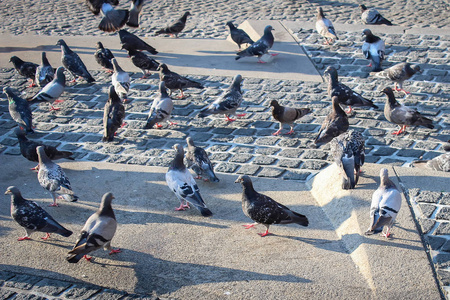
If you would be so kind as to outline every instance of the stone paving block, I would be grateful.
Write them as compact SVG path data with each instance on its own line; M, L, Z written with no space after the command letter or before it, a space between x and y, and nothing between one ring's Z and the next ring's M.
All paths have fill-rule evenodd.
M72 284L64 281L49 279L45 278L37 282L33 288L33 292L36 292L51 296L56 296L60 295L63 291L67 290Z
M436 235L450 235L450 223L440 223L436 229L434 233Z
M422 213L423 217L430 218L434 211L435 211L436 207L435 205L427 204L419 204L418 206L420 209Z
M441 194L440 192L426 191L421 191L415 199L416 202L435 203L437 204L439 201L440 196L441 198Z
M421 227L423 233L426 234L433 228L436 222L436 221L429 219L419 218L418 220ZM436 232L435 233L436 235Z
M63 295L66 299L88 299L101 291L101 288L93 286L87 286L89 285L84 286L80 285L77 285L65 292Z
M281 176L284 172L285 171L284 169L268 167L263 167L261 171L258 174L258 176L263 177L270 177L275 178Z
M431 249L436 250L437 250L442 247L442 246L447 240L446 238L439 236L429 235L425 235L426 239Z
M450 252L450 240L448 239L447 238L441 249L441 251Z
M242 165L236 172L237 174L241 174L246 175L253 176L259 171L261 167L257 165Z
M12 298L16 293L12 291L3 289L0 289L0 299L12 299Z
M25 275L17 275L13 277L6 280L5 279L4 286L6 287L10 287L22 290L30 290L37 282L41 280L40 278L36 278L35 276Z

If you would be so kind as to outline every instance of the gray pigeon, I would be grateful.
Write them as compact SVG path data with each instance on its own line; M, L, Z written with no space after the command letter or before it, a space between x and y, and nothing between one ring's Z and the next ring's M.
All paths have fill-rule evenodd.
M64 67L58 67L56 73L56 77L34 96L28 99L30 105L31 104L43 102L50 102L50 111L55 110L59 110L59 108L53 107L53 103L60 103L64 101L58 99L64 91L65 87L66 78L64 72Z
M73 78L72 82L76 82L77 76L84 78L89 84L95 81L80 58L75 52L70 49L63 39L60 39L56 44L61 46L62 55L61 57L61 61L63 65L71 74Z
M165 86L165 82L161 81L159 85L159 91L160 95L153 101L146 124L144 128L147 129L151 129L155 124L160 129L163 125L157 123L165 122L163 121L168 121L170 125L176 124L169 121L173 108L173 102L167 93L167 90Z
M293 211L269 197L259 193L254 188L252 182L249 176L245 175L240 175L234 183L241 183L243 189L242 200L242 209L245 215L254 221L256 223L244 225L246 229L253 227L258 224L263 224L267 228L265 233L257 233L262 237L269 235L269 228L271 224L288 224L295 223L305 227L309 225L309 222L306 216Z
M396 186L389 178L387 169L384 168L380 170L380 184L377 190L373 193L370 214L371 222L369 227L365 234L369 235L382 232L384 226L388 227L386 231L381 234L387 238L391 235L390 231L394 223L401 206L402 199L400 190Z
M336 32L332 23L329 19L326 18L321 7L317 7L316 25L316 29L319 34L323 37L325 38L325 44L329 45L333 40L337 40L339 39L337 36Z
M239 48L239 52L241 49L241 45L244 44L254 44L254 42L249 36L243 29L239 29L230 21L225 24L229 26L231 38L237 44Z
M131 5L129 11L129 18L127 23L126 23L128 26L138 28L139 26L139 15L141 11L144 4L144 0L132 0L131 3Z
M12 119L18 124L21 129L24 128L27 133L33 133L34 131L32 127L32 113L28 102L24 99L14 94L10 87L3 87L3 91L7 96L9 104L9 112Z
M86 255L103 247L106 250L110 250L110 255L121 252L121 250L111 248L111 241L115 234L117 227L117 223L114 212L111 205L113 199L115 199L112 193L107 193L103 195L99 209L89 217L81 231L76 243L72 250L68 252L66 259L69 263L76 263L83 257L90 262L91 258Z
M403 89L403 82L408 79L410 79L413 75L417 73L417 72L422 73L422 71L419 65L412 65L409 63L400 63L393 66L375 74L376 77L381 78L388 79L395 82L395 87L394 87L396 91L402 91L406 94L410 94Z
M387 120L395 124L399 124L401 128L397 131L391 134L398 135L406 131L406 126L423 126L432 129L434 128L433 121L421 115L418 111L414 109L401 104L396 101L394 94L391 88L387 87L380 92L385 93L387 97L384 109L384 115Z
M362 35L365 35L365 40L362 46L362 51L366 59L372 60L368 67L372 67L372 72L377 72L382 71L381 65L385 57L385 42L377 36L373 35L370 29L364 29Z
M135 35L129 32L124 29L119 30L119 35L122 46L122 49L129 51L132 49L137 50L147 51L150 53L154 55L158 54L158 51L154 48Z
M178 34L184 29L187 19L187 17L191 15L189 12L185 12L181 18L176 22L168 26L157 31L156 31L155 35L164 34L169 34L170 36L174 36L174 34L176 38L178 38Z
M211 216L212 212L207 208L205 203L200 194L199 189L191 173L188 171L183 162L184 156L184 151L182 146L176 143L173 147L175 150L175 157L171 163L165 177L168 187L173 191L180 202L180 206L174 210L185 210L185 208L190 208L188 202L194 206L201 212L202 216L207 217Z
M234 58L237 60L243 57L247 57L258 56L258 63L266 63L260 59L265 54L269 54L268 52L272 47L274 43L274 37L272 33L273 27L269 25L265 27L263 36L258 40L247 48L241 51L236 53L238 55ZM275 53L269 55L274 56L279 55L276 53Z
M360 4L359 6L361 10L361 19L364 24L379 25L377 24L393 25L390 21L384 18L376 9L372 8L368 9L365 5Z
M105 0L101 7L101 13L103 17L98 27L101 30L107 32L114 32L118 30L124 26L128 20L129 14L129 10L119 9L115 10L111 4L110 4L108 0Z
M114 86L116 92L124 103L128 100L127 98L127 94L129 90L131 81L128 72L125 72L119 65L116 59L116 58L111 59L114 68L114 72L111 77L112 81L112 85Z
M61 194L61 197L69 201L73 202L78 200L78 198L73 192L69 180L60 166L52 162L46 154L43 146L39 146L36 148L39 160L39 165L38 180L41 186L50 192L53 200L53 203L49 206L59 206L56 202L56 193Z
M160 81L164 81L166 86L171 92L178 89L181 93L179 99L186 98L182 90L188 88L193 88L204 89L204 86L200 83L192 80L186 77L182 76L177 73L173 72L168 68L166 64L159 64L158 70L160 71L159 74Z
M72 231L66 229L60 224L49 214L36 203L36 202L28 200L22 197L20 190L14 186L10 186L5 190L5 195L10 194L11 196L11 216L20 226L24 227L26 231L26 236L18 238L18 241L26 240L30 240L30 235L34 232L45 232L46 236L41 239L46 240L50 237L50 233L56 233L62 235L60 236L69 237L72 233Z
M16 56L12 56L9 61L9 62L13 63L14 67L19 74L31 80L31 84L27 87L32 87L36 86L35 81L36 69L37 69L39 65L31 62L26 62Z
M195 145L191 137L187 137L186 139L188 147L188 150L186 154L187 167L192 169L197 175L196 179L200 179L204 176L204 181L218 182L220 181L216 176L211 162L206 152L203 148L195 146Z
M356 184L358 183L361 166L364 164L365 158L365 142L364 138L360 132L354 130L350 130L332 139L330 143L332 154L335 162L339 168L343 179L342 184L342 189L354 189Z
M131 49L129 50L128 51L128 55L135 66L142 70L144 76L140 79L144 79L151 75L150 71L157 71L159 67L160 63L143 53L137 50Z
M430 160L417 160L412 162L412 166L415 167L424 167L437 171L450 172L450 140L445 144L442 146L443 150L447 152L445 153L440 155Z
M198 117L202 118L214 114L224 114L228 122L235 121L235 119L230 118L230 115L236 115L236 111L240 106L243 100L241 86L243 80L242 76L238 74L234 78L232 83L224 95L223 95L210 104L199 113ZM246 115L244 114L237 114L238 117Z
M107 70L107 72L113 72L113 66L111 61L114 57L114 56L110 50L106 48L105 49L103 45L101 42L97 42L97 49L95 53L94 54L95 60L96 58L97 63Z
M272 108L272 115L279 123L279 130L271 135L278 135L281 131L283 127L283 124L288 124L292 130L285 134L289 135L294 133L294 121L302 117L311 112L311 109L307 108L300 108L286 107L279 104L277 100L272 100L270 104Z
M42 64L37 67L36 70L35 77L35 81L39 87L43 87L54 79L55 73L54 69L53 68L50 64L46 56L46 52L42 52Z
M104 129L102 141L107 142L113 141L114 137L116 133L117 129L122 127L126 124L123 121L125 117L125 109L118 95L117 95L113 86L109 86L109 96L108 100L105 105L104 110L103 121L103 125Z
M332 96L332 113L328 114L323 123L316 138L314 143L319 147L329 142L334 138L340 135L348 130L349 126L348 116L346 114L342 109L339 104L337 96Z

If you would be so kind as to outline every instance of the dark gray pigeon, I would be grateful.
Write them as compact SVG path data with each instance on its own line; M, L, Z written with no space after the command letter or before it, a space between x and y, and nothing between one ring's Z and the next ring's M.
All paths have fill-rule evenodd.
M9 62L13 63L14 67L19 74L31 80L31 84L27 87L32 87L36 86L35 82L36 70L37 69L39 65L34 63L30 62L23 61L23 60L16 56L12 56L9 61Z
M39 165L38 180L41 186L45 189L49 191L52 197L53 203L49 206L59 206L56 202L56 193L61 194L61 197L68 201L74 202L78 200L78 198L73 192L69 180L60 166L52 162L46 154L43 146L39 146L36 148L39 160Z
M117 129L121 128L126 124L123 121L125 117L125 109L119 96L116 94L114 86L109 86L109 96L108 100L105 105L104 109L103 122L103 126L104 128L102 142L112 142L116 133Z
M182 146L176 143L173 147L175 150L175 157L171 163L165 177L168 186L174 193L180 202L180 206L174 210L185 210L185 208L190 208L189 203L196 207L201 212L202 216L207 217L212 216L212 212L207 208L205 203L200 194L199 189L191 173L188 171L183 162L184 156L184 150Z
M338 97L333 95L332 100L332 110L330 114L328 114L323 123L316 138L314 143L319 147L329 142L334 138L338 136L347 131L349 127L349 123L347 115L342 109L339 104Z
M330 143L332 154L335 162L339 168L342 179L342 189L354 189L356 184L358 183L361 166L364 164L365 158L365 142L364 138L360 132L354 130L350 130L332 139Z
M423 126L432 129L434 128L433 121L423 116L415 109L408 107L397 102L395 98L394 94L391 88L387 87L380 92L387 95L384 111L384 115L387 120L395 124L399 124L401 128L397 131L391 134L398 135L406 131L406 126Z
M58 67L56 73L56 77L34 96L27 99L30 105L31 104L43 102L47 102L50 103L50 111L59 110L59 108L53 107L53 103L60 103L65 100L58 99L64 91L65 87L66 78L64 72L64 67Z
M101 30L107 32L113 32L117 31L125 25L128 20L129 16L129 11L122 9L114 9L113 7L109 2L109 0L105 0L101 7L101 13L103 17L98 27Z
M402 198L400 190L396 186L389 178L387 169L384 168L380 170L380 184L377 190L373 193L370 214L371 221L369 227L365 234L369 235L382 232L384 226L387 227L386 231L381 234L387 238L391 235L390 231L393 226L398 213L401 207Z
M218 182L220 181L215 174L212 164L206 152L203 148L195 146L194 142L190 136L186 138L188 149L185 157L187 162L187 167L192 169L197 175L196 179L200 179L203 177L204 181Z
M117 94L124 103L128 100L127 97L128 92L130 87L131 80L129 74L122 69L119 65L115 57L114 59L113 57L112 62L114 68L114 72L111 77L112 83L114 87Z
M46 56L46 52L42 52L42 64L37 67L36 70L35 77L35 81L39 87L43 87L54 79L55 74L55 70L54 69L50 64Z
M93 15L97 15L100 13L102 6L104 3L108 3L112 5L116 6L119 4L119 0L85 0L85 2L91 12L95 14Z
M96 58L97 63L107 70L107 72L113 72L113 66L111 61L114 57L114 56L110 50L106 48L105 49L103 45L101 42L97 42L97 49L95 53L94 54L95 60Z
M311 109L307 108L296 108L283 106L279 104L277 100L272 100L270 104L272 108L272 115L279 123L279 130L271 135L278 135L281 131L283 127L283 124L288 124L292 130L285 134L289 135L294 133L294 121L302 117L311 112Z
M129 18L127 24L128 26L138 28L139 26L139 15L141 11L144 4L144 0L132 0L131 3L131 5L129 11Z
M164 125L158 124L168 120L170 126L177 123L169 122L173 108L173 101L169 96L166 89L164 81L160 81L159 87L159 91L160 95L156 98L154 100L152 104L146 124L144 128L147 129L151 129L156 125L159 129Z
M377 72L382 71L381 65L385 57L385 42L377 36L373 35L370 29L364 29L362 35L366 36L365 37L364 42L362 46L362 51L366 59L372 60L368 67L372 67L372 72Z
M128 50L128 55L130 58L132 62L137 68L141 69L143 73L143 77L140 79L144 79L151 75L150 71L157 71L160 64L160 63L143 53L137 50L131 49L132 50Z
M28 200L22 197L20 190L16 186L11 186L6 189L5 194L11 195L11 216L20 226L24 227L26 231L26 236L18 238L18 241L29 240L32 233L37 232L45 232L46 236L41 239L47 240L52 232L68 238L72 233L72 231L66 229L60 224L49 214L36 203L36 202Z
M241 86L243 80L242 76L238 74L234 78L232 83L224 95L223 95L210 104L205 108L200 111L198 117L202 118L214 114L224 114L227 120L231 122L237 120L230 118L230 115L237 115L238 117L245 116L245 114L236 114L236 111L240 106L243 100Z
M339 82L337 70L333 67L329 66L323 74L328 76L328 94L330 98L337 95L339 103L350 106L346 112L351 114L352 110L352 106L359 107L369 106L367 107L379 108L370 100L366 99L359 94L355 92L345 84Z
M384 18L376 9L372 8L368 9L365 5L360 4L359 6L361 10L361 19L364 24L378 25L381 24L389 25L389 26L393 25L390 21Z
M73 78L72 82L76 82L77 76L83 78L89 83L96 81L91 75L82 61L79 56L75 52L70 49L63 39L60 39L56 44L61 46L62 55L61 57L61 61L64 67L70 72L74 79Z
M79 236L75 245L72 250L68 252L66 259L69 263L77 263L83 256L88 262L93 258L86 255L103 247L106 250L110 250L109 255L121 252L121 250L111 248L111 241L115 234L117 227L117 223L114 212L111 205L113 199L115 199L112 193L107 193L103 195L99 209L88 218Z
M176 22L170 25L155 32L155 35L164 34L169 34L170 36L174 36L178 39L178 34L184 29L187 19L187 17L191 15L189 12L185 12L181 18Z
M27 133L33 133L34 131L32 127L32 113L28 101L20 97L13 93L12 89L8 87L3 87L3 91L7 96L9 104L9 112L12 119L18 124L21 129L24 128Z
M333 40L337 40L340 38L338 38L334 27L331 21L325 17L325 16L321 7L317 7L316 24L316 29L319 34L323 37L325 38L325 44L329 45Z
M238 55L234 58L237 60L243 57L247 57L258 56L258 63L266 63L260 58L265 54L269 54L268 52L272 47L274 43L274 37L272 33L273 27L269 25L265 27L263 36L258 40L247 48L241 51L236 53ZM279 55L276 53L275 53L269 55L274 56Z
M129 32L124 29L123 29L119 31L119 35L122 46L122 49L129 51L133 49L136 50L147 51L152 54L154 55L158 54L158 51L154 48L135 35Z
M239 29L230 21L225 24L229 26L231 38L237 44L239 48L239 52L241 49L241 45L244 44L254 44L254 42L249 36L243 29Z
M162 63L164 64L160 64L158 68L160 81L164 81L166 86L172 93L174 89L175 90L180 90L181 94L180 93L179 99L186 98L182 90L188 88L193 88L204 89L204 86L200 83L187 78L169 70L166 64Z
M269 235L269 228L271 224L288 224L295 223L305 227L309 225L309 222L306 216L293 211L269 197L259 193L254 188L252 182L249 176L245 175L240 175L234 183L241 183L243 189L242 200L242 209L245 215L254 221L256 223L244 225L246 229L253 227L258 224L263 224L267 228L265 233L257 233L262 237Z
M410 94L403 89L403 82L408 79L410 79L413 75L417 73L417 72L422 73L422 71L419 65L412 65L409 63L400 63L393 66L375 74L375 76L381 78L388 79L395 82L395 87L394 87L396 91L402 91L406 94Z

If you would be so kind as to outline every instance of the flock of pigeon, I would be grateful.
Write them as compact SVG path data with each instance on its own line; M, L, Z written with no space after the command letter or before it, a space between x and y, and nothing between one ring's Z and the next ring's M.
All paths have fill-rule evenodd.
M10 60L19 74L31 80L31 87L35 84L42 88L38 93L26 100L14 93L11 88L5 86L4 91L8 98L10 115L20 127L15 130L22 155L29 160L37 162L38 180L41 186L50 192L53 202L50 206L58 206L57 199L61 197L68 201L77 201L78 197L73 193L69 180L60 166L52 161L63 158L72 159L72 153L28 139L26 134L33 133L31 105L35 103L48 102L51 110L59 110L52 105L63 101L58 99L64 91L66 80L65 71L69 72L75 82L78 76L90 83L96 82L78 55L61 39L57 43L61 48L61 66L54 70L43 51L41 65L24 61L14 55ZM132 0L130 10L114 9L119 0L86 0L88 7L96 15L103 14L98 29L108 32L118 31L122 49L126 50L133 64L141 69L145 78L153 71L159 71L160 80L158 97L153 101L145 128L162 127L161 122L169 122L174 105L171 96L174 90L180 90L179 98L184 98L183 88L204 88L202 84L170 71L167 65L158 62L144 53L157 54L156 49L122 27L126 24L131 27L139 27L139 17L144 0ZM364 137L358 131L350 130L347 113L342 109L341 104L349 107L347 112L351 112L353 106L379 108L370 101L339 82L337 70L329 66L324 73L329 79L328 94L332 102L332 111L325 119L314 143L319 147L330 142L332 154L341 171L343 189L355 189L365 155ZM179 143L174 146L175 156L166 174L166 183L180 201L180 206L175 210L184 210L192 205L206 218L213 214L206 206L195 180L200 178L212 182L219 182L205 149L195 146L193 138L187 137L187 154ZM95 55L96 61L110 73L112 83L108 91L109 97L104 109L104 142L112 142L118 128L124 126L125 109L122 103L126 102L131 80L129 74L121 68L111 52L98 41ZM243 187L242 206L244 214L256 222L245 226L249 228L262 223L267 229L261 236L269 235L269 225L294 223L304 226L309 224L307 217L291 210L267 196L255 191L250 176L241 176L235 181ZM110 243L115 233L117 225L111 203L114 198L113 193L106 193L103 197L99 209L86 222L73 249L68 253L67 261L75 263L92 251L103 247L116 254L120 249L112 249ZM67 237L73 233L66 229L34 202L24 199L17 187L10 186L4 194L11 194L11 212L13 219L26 229L26 235L18 240L29 239L29 235L36 231L46 232L46 240L52 232ZM378 233L387 228L383 235L388 237L401 204L401 193L389 178L387 168L380 171L380 185L373 195L370 213L372 221L366 234ZM378 76L392 80L396 84L395 89L403 91L402 83L420 71L420 67L405 62L382 71L382 63L384 59L384 42L367 29L362 32L365 38L362 50ZM231 36L239 48L236 58L257 56L260 63L266 63L269 57L277 55L269 52L274 42L271 25L265 27L263 36L255 42L241 29L228 22ZM391 88L387 87L382 90L387 96L384 114L387 120L401 126L396 135L404 132L407 126L418 125L433 128L432 121L415 110L398 103ZM198 117L202 118L214 114L224 114L228 121L235 121L231 116L235 115L243 100L242 75L236 75L228 89L224 94L199 112ZM294 133L293 122L311 112L310 108L284 107L274 100L270 103L273 117L281 126L273 135L279 135L285 123L290 126L289 134ZM327 45L338 39L331 21L325 17L322 8L318 8L316 27L319 34L323 36ZM393 25L374 10L361 5L363 21L368 24L380 24ZM186 12L177 22L159 30L155 34L170 34L176 37L183 29L190 13ZM195 179L187 168L191 168L197 174ZM446 158L448 170L450 152ZM241 51L241 45L250 45Z

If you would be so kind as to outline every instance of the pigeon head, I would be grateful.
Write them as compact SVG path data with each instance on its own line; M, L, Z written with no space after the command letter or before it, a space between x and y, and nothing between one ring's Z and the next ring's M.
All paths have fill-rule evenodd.
M49 66L50 65L47 58L46 53L47 52L42 52L41 55L41 60L42 58L43 65Z
M61 80L65 81L65 73L64 75L65 68L61 66L59 67L58 68L56 72L56 77Z
M364 29L361 35L370 36L372 36L373 35L370 29Z
M111 98L111 102L119 102L121 101L119 96L117 94L113 85L112 84L109 88L108 92L109 98L110 100Z
M226 23L227 27L228 25L230 29L232 29L236 28L232 22L230 21Z
M9 61L10 63L11 61L14 65L18 64L23 63L23 62L20 58L16 56L12 56Z
M245 186L248 185L252 185L252 183L251 178L247 175L240 175L235 182L236 183L240 183Z
M419 65L411 65L411 70L412 68L415 72L422 73L423 71L420 67Z
M161 71L162 70L163 72L168 71L168 68L166 64L163 63L159 65L157 69L157 71Z
M393 92L391 88L389 87L385 87L384 89L379 92L382 93L383 93L387 95L393 94Z
M183 155L184 157L184 151L183 147L179 144L175 144L173 147L173 148L176 152L177 157L179 155Z
M270 34L272 30L274 30L272 26L271 25L267 25L264 30L264 34Z
M119 65L116 58L112 58L111 61L113 65L114 71L117 72L123 72L123 70Z
M97 44L97 49L103 49L104 48L102 43L100 42L101 41L97 42L96 46Z
M318 7L317 10L317 18L320 19L325 17L324 12L323 14L323 9L320 7Z
M237 90L242 93L240 87L241 89L241 84L243 80L242 76L238 74L239 75L236 75L233 79L232 85L230 85L234 88L233 89Z
M43 146L38 146L37 148L36 146L36 150L39 160L40 165L42 163L52 162L51 161L50 159L45 152L45 150Z
M168 97L169 96L167 92L166 86L164 81L161 81L159 84L159 91L161 95L161 96L166 97Z
M19 139L27 137L26 136L26 135L25 131L21 130L20 128L16 128L14 131L14 132Z
M6 195L10 194L9 195L19 196L21 195L20 191L17 187L13 186L9 186L6 190L4 194Z
M186 141L188 145L188 146L192 147L196 147L195 146L194 142L191 137L187 137L186 140Z
M11 88L7 87L5 87L4 86L3 91L8 97L12 96L12 92Z
M332 80L336 80L338 79L338 75L337 71L334 67L330 66L325 70L324 75L328 75Z
M273 100L270 102L270 106L271 106L275 108L275 107L279 107L280 106L277 100Z
M111 204L113 199L115 199L114 195L110 192L103 194L100 206L97 212L99 216L108 216L115 219L114 211L113 210Z
M67 45L63 39L61 39L57 41L56 45L63 46L67 46Z
M183 17L191 16L190 12L188 11L184 13Z
M359 6L361 10L361 12L363 12L368 9L367 8L365 5L361 4Z

